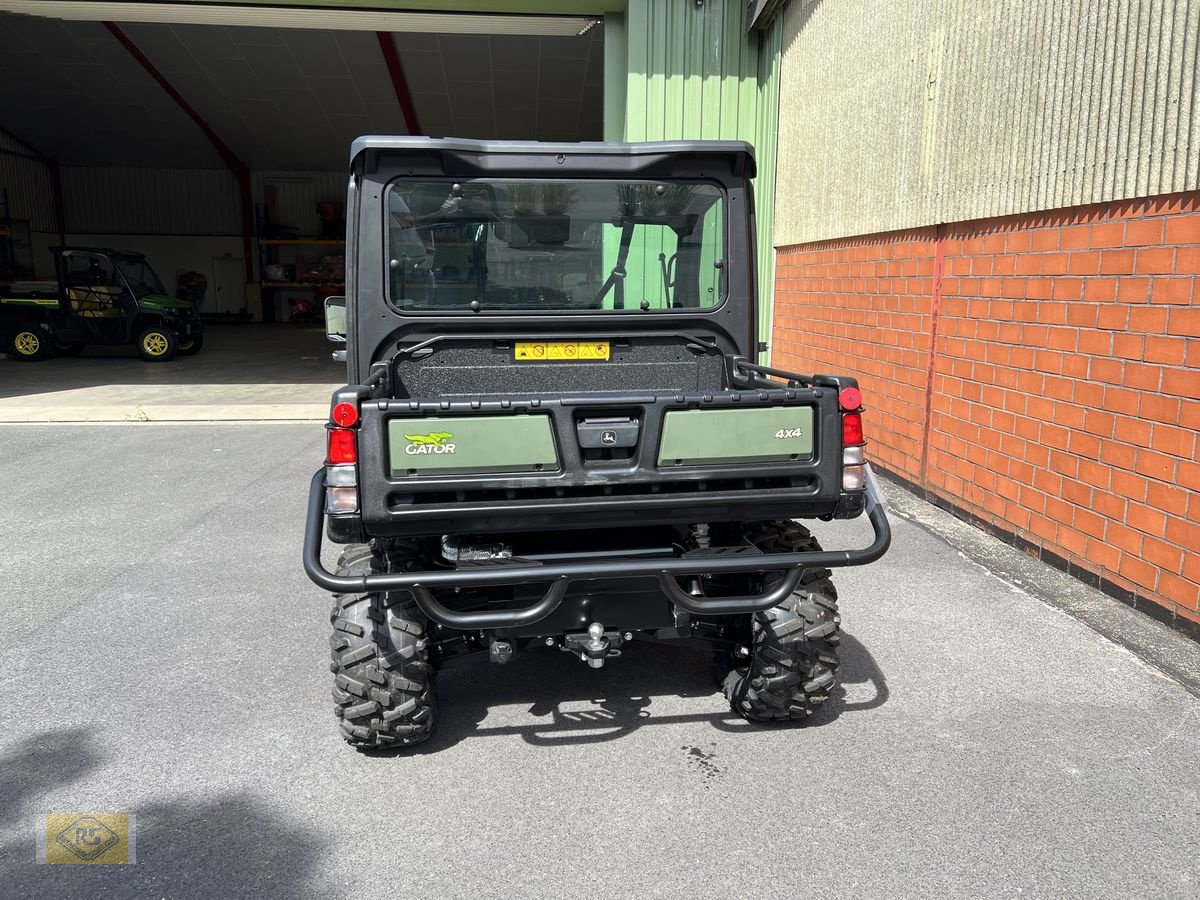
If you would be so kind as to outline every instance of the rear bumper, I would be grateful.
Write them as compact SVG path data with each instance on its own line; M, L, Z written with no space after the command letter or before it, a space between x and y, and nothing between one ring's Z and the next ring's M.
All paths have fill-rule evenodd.
M727 615L761 611L775 606L793 590L806 569L865 565L881 558L891 543L891 530L874 476L868 476L865 508L875 536L867 548L796 553L765 553L690 555L685 557L639 559L626 557L535 564L516 561L462 568L342 577L325 569L320 559L324 518L324 469L311 478L303 556L304 571L315 584L332 592L355 593L410 590L426 615L447 627L463 629L526 626L555 610L570 582L607 577L656 577L669 599L682 609L697 615ZM445 608L433 598L432 590L448 588L478 588L525 583L547 583L547 591L540 602L524 609L458 612ZM783 579L765 594L743 597L699 597L681 589L676 580L680 576L784 571Z

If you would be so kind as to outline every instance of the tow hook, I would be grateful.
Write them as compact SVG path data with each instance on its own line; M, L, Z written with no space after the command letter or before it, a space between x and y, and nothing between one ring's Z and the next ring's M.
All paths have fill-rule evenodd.
M513 653L513 648L511 642L493 639L489 645L489 659L492 663L499 664L506 664L511 660Z
M632 638L632 634L615 631L606 632L604 626L598 622L594 622L589 625L587 633L568 634L564 636L562 649L579 655L580 659L595 669L603 667L607 659L621 655L620 645Z

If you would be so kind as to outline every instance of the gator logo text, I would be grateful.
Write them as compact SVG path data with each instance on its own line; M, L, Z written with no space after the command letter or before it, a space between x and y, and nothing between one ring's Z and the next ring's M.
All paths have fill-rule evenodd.
M405 449L406 455L454 454L456 450L456 445L448 442L453 438L453 433L439 432L433 432L422 435L413 435L405 434L404 438L410 442Z

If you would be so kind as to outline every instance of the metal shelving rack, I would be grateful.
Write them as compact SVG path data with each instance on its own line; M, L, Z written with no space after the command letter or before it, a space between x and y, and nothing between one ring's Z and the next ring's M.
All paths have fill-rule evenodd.
M259 265L263 278L261 282L263 322L273 322L277 320L276 299L278 292L287 291L310 290L314 292L327 291L326 296L339 293L345 288L343 283L331 283L270 281L265 278L266 266L280 263L278 248L285 247L345 247L345 240L297 237L298 238L260 238L258 242L259 246Z

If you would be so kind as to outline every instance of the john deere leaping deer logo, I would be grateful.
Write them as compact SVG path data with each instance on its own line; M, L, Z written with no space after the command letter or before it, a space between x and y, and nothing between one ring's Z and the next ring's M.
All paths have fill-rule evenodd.
M404 437L409 443L404 450L407 455L453 454L456 450L456 445L448 442L453 438L453 433L441 432L430 432L432 433L411 435L405 433Z

